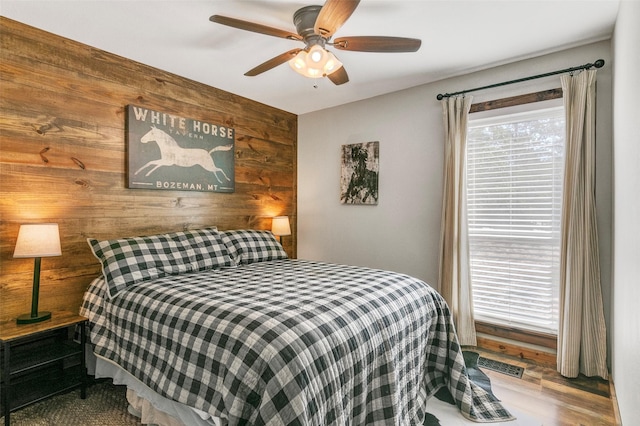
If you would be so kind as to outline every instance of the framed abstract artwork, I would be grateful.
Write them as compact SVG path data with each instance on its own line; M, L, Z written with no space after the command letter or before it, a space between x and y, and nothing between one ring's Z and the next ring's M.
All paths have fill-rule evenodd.
M379 157L379 141L345 145L341 147L341 203L348 204L377 205L378 201Z

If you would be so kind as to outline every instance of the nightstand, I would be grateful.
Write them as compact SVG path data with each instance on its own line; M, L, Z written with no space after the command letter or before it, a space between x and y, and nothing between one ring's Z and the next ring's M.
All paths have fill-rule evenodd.
M70 312L53 312L51 319L39 323L18 325L15 320L8 322L0 323L1 363L1 411L4 416L5 426L10 426L10 413L26 406L44 399L80 387L82 400L86 397L87 374L85 363L86 325L88 319ZM80 330L81 344L72 339L77 325Z

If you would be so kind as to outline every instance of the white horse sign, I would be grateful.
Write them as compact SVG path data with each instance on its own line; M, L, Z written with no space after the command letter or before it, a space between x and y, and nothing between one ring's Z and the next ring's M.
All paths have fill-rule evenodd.
M235 187L234 170L234 157L235 135L234 129L205 121L186 118L133 105L127 105L128 188L217 192L234 192Z

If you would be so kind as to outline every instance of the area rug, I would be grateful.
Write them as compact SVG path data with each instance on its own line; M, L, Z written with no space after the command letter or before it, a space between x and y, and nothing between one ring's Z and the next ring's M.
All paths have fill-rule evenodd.
M11 426L137 426L141 425L139 419L127 412L128 404L125 396L127 387L121 386L115 386L109 381L103 381L92 385L87 390L87 396L85 400L80 399L80 392L77 390L33 404L10 414ZM4 424L4 417L0 417L0 423Z
M449 391L444 386L427 402L427 409L428 413L423 424L425 426L468 426L473 425L477 426L479 423L469 420L462 416L456 405ZM479 354L469 351L463 351L467 372L471 380L486 391L492 394L490 378L479 368L478 364ZM528 415L518 411L505 405L505 407L517 419L506 422L501 422L487 423L493 425L518 426L541 426L542 422Z

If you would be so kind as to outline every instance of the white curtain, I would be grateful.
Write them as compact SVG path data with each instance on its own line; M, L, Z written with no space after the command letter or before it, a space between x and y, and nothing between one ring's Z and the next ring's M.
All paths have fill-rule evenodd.
M452 312L455 326L461 345L476 345L476 335L473 314L473 307L470 274L466 201L466 147L468 114L473 97L450 97L442 100L445 135L444 183L441 225L439 280L441 293L447 302Z
M606 379L608 375L606 363L606 336L601 289L595 203L595 94L596 70L588 70L575 75L563 75L561 78L566 115L566 153L561 238L560 303L557 360L557 370L565 377L577 377L579 373L589 376L599 376Z

